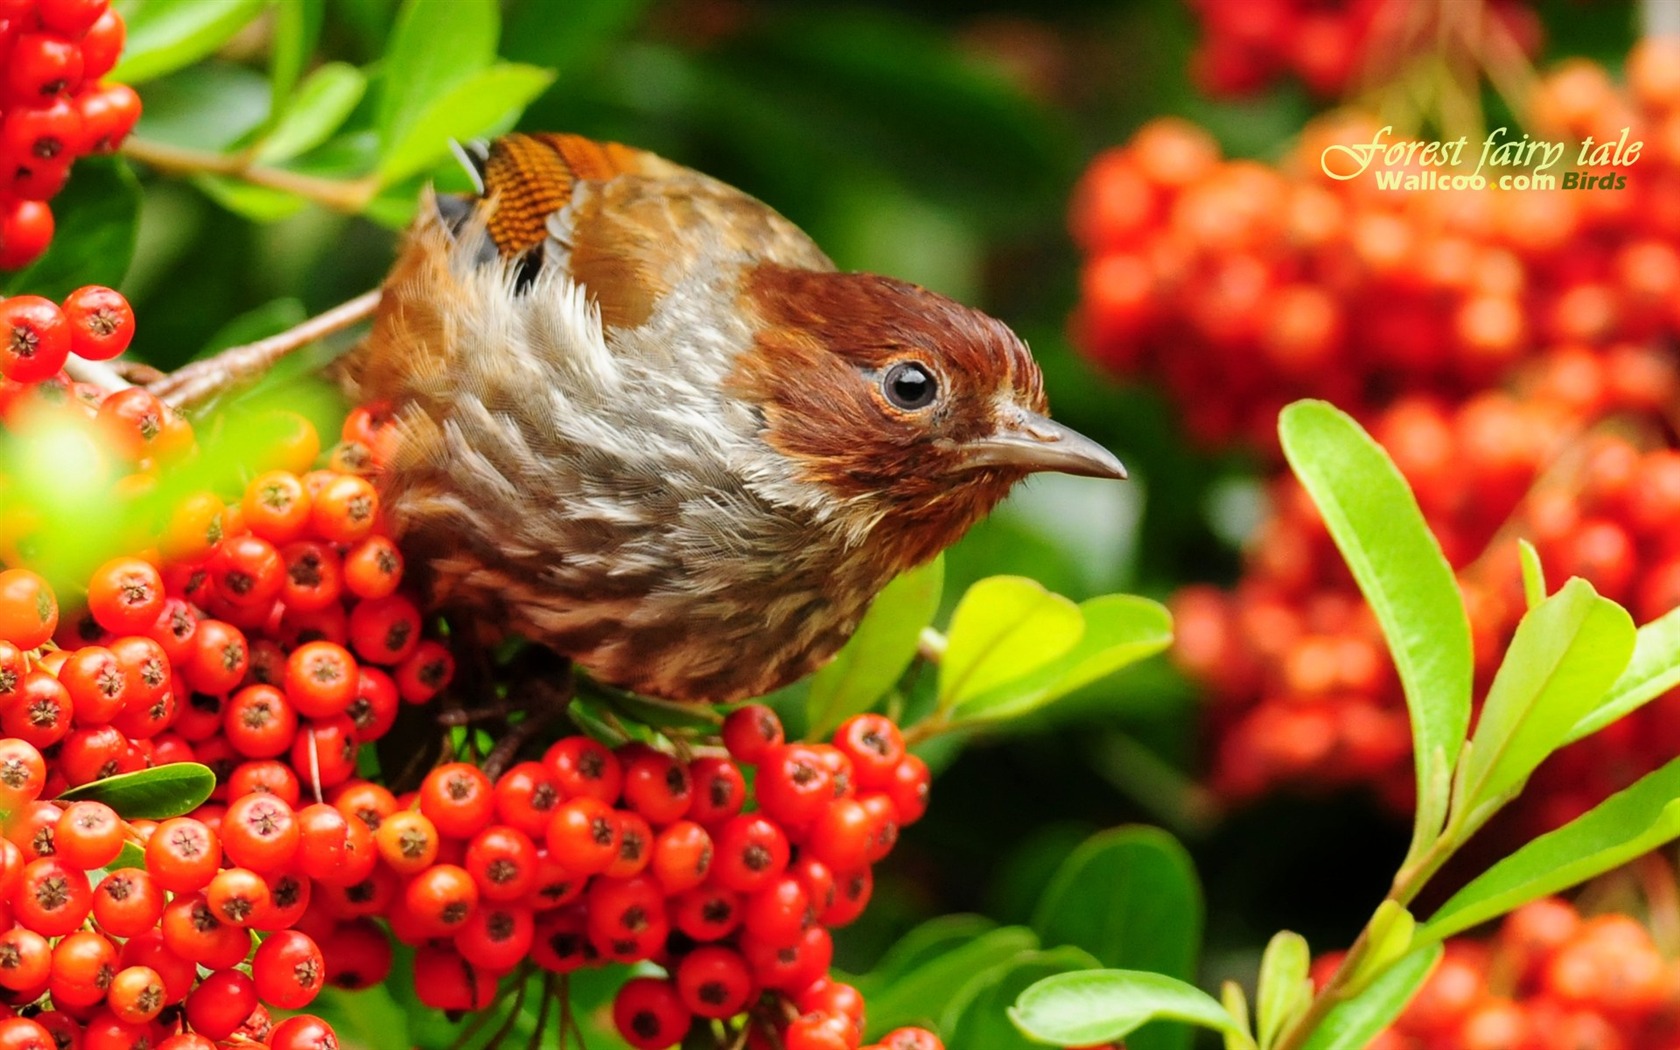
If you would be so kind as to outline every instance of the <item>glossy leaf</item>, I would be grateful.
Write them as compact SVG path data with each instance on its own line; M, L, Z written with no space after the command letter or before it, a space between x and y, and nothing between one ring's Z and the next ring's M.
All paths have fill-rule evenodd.
M258 16L267 5L266 0L120 0L116 5L126 21L126 41L121 59L108 79L136 85L191 64L210 54Z
M807 699L808 737L823 738L845 718L868 709L897 682L916 655L922 630L929 624L938 608L943 585L945 559L941 556L892 580L874 600L853 635L837 655L812 678Z
M1442 952L1440 944L1430 944L1412 951L1357 995L1334 1006L1314 1028L1302 1045L1302 1050L1365 1050L1369 1043L1398 1016L1432 971Z
M1674 609L1639 628L1632 655L1623 671L1601 701L1578 722L1568 735L1567 742L1573 742L1592 734L1672 689L1680 685L1680 609Z
M1031 930L1017 925L999 928L957 945L904 972L890 982L860 986L869 1003L867 1019L870 1033L877 1035L904 1025L935 1023L942 1006L979 971L1039 946L1038 939Z
M297 89L279 121L257 146L256 159L259 163L272 165L302 154L324 143L343 125L362 98L367 86L366 79L360 70L346 63L336 62L323 65L312 72Z
M425 105L413 120L402 125L386 139L386 147L377 170L382 181L388 185L424 171L449 155L449 142L467 140L496 133L511 125L525 106L543 92L554 78L549 71L531 66L503 62L470 75Z
M1042 1043L1060 1046L1090 1046L1122 1040L1148 1022L1159 1020L1178 1021L1220 1031L1240 1031L1236 1023L1219 1002L1190 984L1158 974L1131 970L1093 970L1044 978L1025 991L1008 1013L1021 1032Z
M1403 477L1386 454L1352 418L1323 401L1301 401L1286 407L1280 419L1280 437L1286 458L1312 499L1377 618L1398 671L1410 715L1417 772L1418 804L1412 854L1438 834L1449 803L1451 776L1469 726L1472 659L1468 620L1454 575Z
M1193 864L1183 847L1170 835L1156 828L1136 826L1116 829L1093 836L1067 857L1043 894L1032 924L1046 945L1071 944L1090 952L1105 966L1118 969L1144 970L1186 980L1195 976L1204 907ZM1163 1028L1140 1034L1130 1045L1136 1050L1170 1050L1188 1045L1185 1030Z
M1676 759L1602 802L1586 814L1557 829L1535 839L1497 863L1457 892L1431 917L1420 932L1420 937L1443 939L1504 914L1528 902L1582 883L1680 837L1680 759Z
M1015 576L997 576L978 581L966 592L955 609L947 635L947 647L940 666L938 693L941 708L952 709L1001 685L1037 671L1073 650L1084 630L1084 619L1077 605L1032 580Z
M215 789L215 775L209 768L199 763L179 762L114 776L69 789L58 796L65 801L93 800L105 803L127 820L144 819L159 820L186 814L204 803Z
M1313 985L1308 975L1311 959L1308 943L1300 934L1285 930L1274 935L1263 953L1256 994L1258 1046L1266 1049L1307 1008L1313 996Z
M118 287L127 271L134 252L138 228L141 194L136 180L124 162L111 158L84 158L76 162L69 184L52 203L58 229L48 250L30 266L0 282L5 294L32 293L59 300L78 288L92 283Z
M1578 721L1595 708L1628 664L1635 642L1636 630L1626 610L1597 594L1586 580L1575 577L1522 618L1487 695L1466 760L1456 806L1463 811L1472 831L1487 807L1515 794L1542 760L1565 741Z
M953 714L964 720L996 720L1020 716L1143 659L1165 650L1172 642L1172 620L1166 607L1148 599L1130 595L1112 594L1089 599L1078 606L1084 625L1075 645L1070 650L1036 670L958 704Z
M386 152L413 137L427 114L447 94L491 65L495 58L501 18L496 0L405 0L391 33L382 63L381 90L378 101L377 126Z
M976 975L953 997L940 1020L939 1029L950 1047L983 1047L987 1050L1031 1050L1035 1046L1009 1020L1007 1011L1021 993L1038 980L1054 975L1100 968L1101 964L1087 953L1077 948L1065 946L1048 950L1023 952Z

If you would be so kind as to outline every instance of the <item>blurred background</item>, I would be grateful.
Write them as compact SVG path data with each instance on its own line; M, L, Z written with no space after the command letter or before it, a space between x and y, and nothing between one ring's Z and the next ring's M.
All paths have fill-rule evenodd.
M1434 286L1396 298L1381 258L1410 259L1422 240L1384 247L1382 217L1413 213L1350 195L1332 197L1326 242L1363 229L1344 273L1300 238L1329 191L1299 178L1309 122L1344 97L1423 136L1526 120L1568 122L1595 88L1555 89L1551 109L1533 113L1537 69L1584 55L1607 86L1638 36L1640 10L1619 0L1525 3L1266 0L926 0L922 2L755 0L507 0L500 55L553 71L553 81L518 118L519 128L574 131L644 147L743 187L803 226L842 266L907 278L995 313L1028 340L1044 368L1055 415L1114 449L1134 472L1127 485L1051 477L1032 481L948 555L948 597L983 575L1019 572L1077 599L1120 589L1168 600L1191 583L1231 587L1245 571L1242 543L1275 520L1277 459L1263 432L1284 400L1310 392L1377 413L1422 390L1438 414L1505 380L1504 365L1559 344L1593 347L1667 338L1674 326L1564 339L1538 320L1512 337L1498 328L1501 306L1449 304L1445 329L1430 328ZM1263 939L1281 926L1303 931L1315 946L1347 943L1404 848L1403 806L1385 769L1366 776L1267 773L1236 785L1224 746L1262 686L1215 682L1222 666L1255 661L1228 638L1260 622L1236 618L1214 590L1181 626L1199 646L1095 686L1023 726L945 753L930 818L912 829L881 879L872 911L839 939L838 966L860 971L913 922L957 910L1024 922L1058 861L1092 830L1129 822L1161 824L1183 838L1211 900L1206 977L1251 973ZM162 368L276 330L375 286L422 177L389 188L365 217L243 191L227 179L162 177L139 165L144 193L136 256L123 286L141 320L135 353ZM273 17L253 21L208 59L146 82L138 139L214 151L244 143L271 115ZM1543 282L1587 280L1560 263L1588 236L1631 238L1588 216L1531 259L1486 223L1533 230L1519 214L1494 220L1435 215L1419 227L1510 253L1529 270L1520 294L1553 297ZM363 66L381 58L399 5L393 0L330 0L319 8L317 57ZM1258 301L1306 304L1259 334L1222 335L1217 323ZM1411 366L1401 356L1456 340L1500 367ZM1387 311L1395 350L1360 373L1363 325ZM352 129L295 165L322 174L357 154ZM1152 233L1178 224L1204 239L1183 259ZM1313 730L1280 723L1244 730L1267 744ZM1381 703L1377 750L1392 744L1392 695ZM1189 213L1175 205L1202 179L1214 187ZM1301 632L1308 602L1296 594L1290 638ZM1501 259L1478 256L1469 270L1500 273ZM1401 742L1371 761L1405 765ZM1242 283L1256 259L1269 268L1255 287ZM1210 715L1206 697L1243 694ZM1301 285L1320 296L1273 296Z

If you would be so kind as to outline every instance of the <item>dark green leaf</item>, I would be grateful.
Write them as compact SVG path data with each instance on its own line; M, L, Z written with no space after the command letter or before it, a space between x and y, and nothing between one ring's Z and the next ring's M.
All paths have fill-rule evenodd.
M1025 952L978 974L952 999L938 1027L948 1047L982 1047L986 1050L1031 1050L1036 1044L1025 1038L1009 1020L1008 1009L1029 986L1044 977L1099 968L1101 964L1087 953L1074 947L1065 946L1048 950Z
M1462 785L1455 806L1468 823L1465 832L1473 831L1490 806L1515 795L1538 764L1565 741L1579 720L1595 708L1626 667L1634 648L1636 632L1630 616L1618 605L1598 595L1586 580L1576 577L1523 616L1489 690L1461 774Z
M473 74L432 99L413 120L387 138L377 172L387 185L424 171L449 155L449 140L464 141L496 133L511 126L525 106L542 93L552 81L552 74L542 68L501 62Z
M869 1002L868 1021L869 1033L874 1036L904 1025L935 1023L942 1008L957 991L978 972L1040 945L1032 930L1021 927L1002 927L955 946L905 972L889 983L860 986Z
M1149 1021L1164 1020L1182 1022L1220 1031L1241 1031L1237 1024L1220 1003L1190 984L1160 974L1126 970L1096 970L1045 977L1025 991L1008 1013L1020 1030L1039 1042L1059 1046L1090 1046L1122 1040Z
M955 948L978 938L998 928L998 923L984 916L973 914L953 914L936 917L915 927L898 939L868 973L856 976L851 983L864 990L875 990L891 985L904 975Z
M1398 671L1410 713L1417 770L1418 807L1411 851L1413 855L1439 834L1450 798L1451 776L1469 724L1472 659L1468 619L1456 581L1407 484L1388 456L1351 417L1322 401L1301 401L1286 407L1280 419L1280 437L1287 460L1313 500L1381 626Z
M304 81L284 109L280 120L255 149L257 163L272 165L306 152L327 141L343 124L361 100L366 88L366 79L359 69L344 63L327 63L313 71Z
M944 561L941 557L897 577L876 597L848 643L812 679L807 701L808 737L824 737L845 718L870 708L902 675L917 653L920 636L937 611L942 590Z
M1383 975L1357 995L1334 1006L1301 1045L1303 1050L1364 1050L1371 1041L1397 1017L1431 972L1442 952L1440 944L1430 944L1415 950L1401 959Z
M1488 869L1451 897L1423 927L1418 936L1440 940L1502 915L1532 900L1574 886L1621 865L1680 836L1680 759L1676 759L1607 799L1586 814L1534 840Z
M1066 858L1041 899L1032 924L1046 945L1071 944L1090 952L1106 967L1154 972L1185 980L1195 976L1201 938L1204 908L1198 879L1188 854L1170 834L1155 828L1133 825L1094 835ZM1171 1050L1189 1045L1186 1030L1162 1028L1141 1034L1131 1045L1134 1050Z
M948 710L1046 666L1074 648L1085 627L1078 605L1025 577L999 576L981 580L972 586L956 606L948 633L948 644L940 665L938 691L940 708Z
M105 867L107 871L127 868L144 869L146 865L143 851L132 844L125 842L120 849L117 858Z
M496 0L406 0L393 28L383 61L377 123L385 153L411 136L426 112L450 91L489 66L495 57L500 23Z
M965 721L1017 718L1136 662L1167 649L1172 640L1171 615L1163 605L1142 597L1115 594L1091 598L1078 606L1084 625L1073 648L1036 670L962 702L953 711L954 716Z
M2 286L6 294L32 293L59 300L79 287L90 284L119 286L127 270L135 248L141 196L135 177L122 161L111 158L83 158L76 163L69 183L52 204L58 224L53 241L45 254L29 267L9 277Z
M307 68L321 31L324 16L325 0L285 0L275 5L273 34L270 52L270 80L272 87L271 111L278 116L285 110L296 86Z
M1567 742L1573 742L1594 733L1680 684L1680 609L1674 609L1638 629L1632 655L1626 667L1599 704L1586 714L1568 734Z
M257 16L267 5L266 0L118 0L116 6L126 21L127 33L123 56L109 76L113 80L134 85L184 67L212 53Z
M189 813L204 803L215 789L217 779L209 768L199 763L179 762L114 776L69 789L59 796L64 801L92 800L105 803L126 820L142 819L161 820Z

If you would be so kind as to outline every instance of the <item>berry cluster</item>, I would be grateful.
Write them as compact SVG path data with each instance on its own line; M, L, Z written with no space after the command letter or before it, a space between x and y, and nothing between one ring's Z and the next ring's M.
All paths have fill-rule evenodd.
M39 256L51 239L55 223L48 202L63 186L77 156L114 151L138 121L141 105L135 91L124 85L100 82L116 65L126 39L123 18L104 0L0 0L0 179L0 270L21 268Z
M134 334L134 314L123 295L103 286L86 286L71 293L61 305L36 295L20 295L0 300L0 381L10 381L13 390L57 376L72 354L85 360L110 360L126 350Z
M1469 39L1485 39L1497 34L1530 57L1540 49L1541 23L1532 8L1517 0L1504 0L1472 5L1419 5L1397 0L1271 0L1230 3L1223 0L1189 0L1203 33L1191 60L1191 76L1202 91L1218 97L1241 97L1255 94L1286 75L1292 75L1319 97L1335 97L1354 87L1363 65L1393 66L1439 42L1439 21L1449 18L1473 21L1455 29Z
M1087 255L1074 337L1085 353L1109 369L1158 378L1179 404L1191 435L1209 447L1241 442L1273 448L1277 409L1298 397L1323 397L1365 419L1399 395L1429 393L1455 401L1503 382L1515 364L1551 351L1583 351L1632 366L1680 332L1680 244L1680 77L1680 40L1652 39L1640 44L1627 60L1628 91L1620 91L1599 67L1577 60L1540 81L1530 102L1535 135L1553 140L1615 139L1623 128L1645 144L1634 168L1609 169L1626 183L1619 189L1500 189L1493 170L1486 190L1379 189L1375 170L1340 182L1320 167L1327 147L1373 142L1382 122L1338 114L1309 127L1283 167L1223 158L1209 134L1180 120L1157 120L1140 129L1129 143L1096 157L1075 194L1070 219L1075 239ZM1577 171L1579 147L1571 146L1553 174Z
M582 897L582 909L552 913L539 921L536 961L548 967L574 967L592 955L619 961L655 958L668 976L632 979L619 991L613 1012L620 1032L637 1050L658 1050L678 1044L694 1022L751 1014L748 1046L808 1050L857 1050L864 1030L864 1003L856 988L829 980L830 930L860 916L873 890L870 866L890 853L900 827L918 820L926 809L929 780L926 764L906 751L897 727L883 716L864 713L841 724L831 745L784 743L780 721L769 708L751 705L732 712L721 731L730 757L702 757L685 764L633 745L614 754L580 737L562 740L525 775L556 797L569 797L546 818L548 852L567 873L601 873L585 888L574 880L561 894L567 901ZM924 1029L900 1029L873 1046L878 1050L936 1050L942 1044ZM753 767L754 812L742 812L747 796L741 765Z
M1680 1045L1680 969L1658 949L1649 930L1627 915L1611 913L1585 917L1562 899L1542 899L1514 911L1488 941L1460 938L1448 942L1443 958L1395 1024L1370 1044L1370 1050L1634 1050L1669 1050ZM1340 960L1340 954L1324 956L1314 964L1314 976L1321 987Z

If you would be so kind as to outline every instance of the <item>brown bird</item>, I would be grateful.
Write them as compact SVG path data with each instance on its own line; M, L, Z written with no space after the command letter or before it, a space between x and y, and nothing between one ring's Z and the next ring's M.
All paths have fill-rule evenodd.
M1124 478L1121 462L1096 443L1047 418L1040 372L1023 343L1000 321L912 284L866 273L841 273L808 237L768 206L714 179L636 149L570 135L508 135L469 156L482 192L466 197L427 194L386 284L370 336L341 362L340 375L353 398L390 405L400 439L381 480L391 526L443 607L464 610L494 632L511 630L571 658L601 681L655 697L721 702L766 693L815 670L843 645L882 586L950 545L1034 470Z

